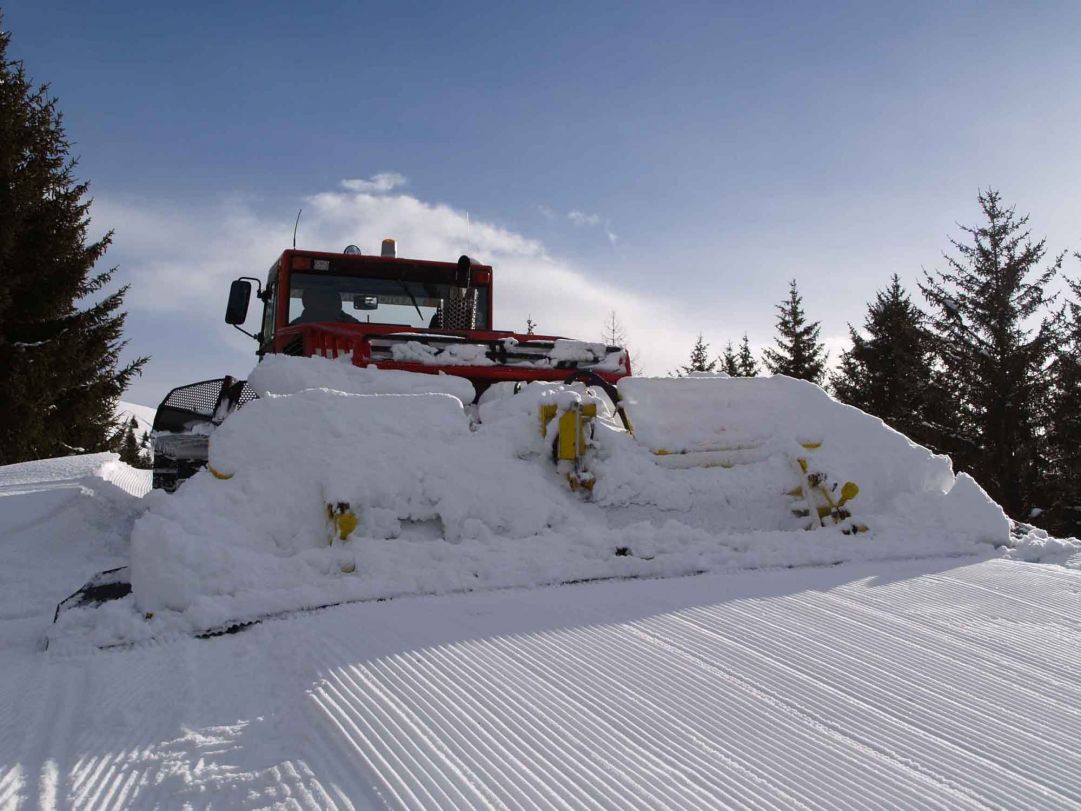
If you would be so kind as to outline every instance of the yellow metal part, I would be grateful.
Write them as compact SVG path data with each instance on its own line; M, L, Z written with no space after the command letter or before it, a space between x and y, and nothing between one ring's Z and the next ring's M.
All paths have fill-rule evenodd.
M358 524L358 518L347 502L339 502L335 504L327 503L326 508L327 517L331 524L331 543L336 535L338 540L347 541Z
M212 475L216 478L220 480L227 480L232 478L234 474L232 473L225 473L220 471L216 469L212 466L208 464L208 468Z
M821 441L807 441L800 443L803 448L809 450L815 450L821 447L822 443Z
M856 483L847 480L840 488L840 497L835 499L830 487L826 485L825 477L819 473L811 474L808 459L803 457L795 459L803 478L800 485L786 492L792 498L804 498L809 508L814 508L820 524L824 526L826 517L832 518L834 524L842 524L850 515L844 505L859 494L860 490ZM843 531L847 534L852 534L869 531L865 525L854 523L849 528ZM817 493L824 501L825 505L815 505L812 493ZM802 443L806 448L810 443Z
M542 437L547 437L547 427L551 421L555 418L558 412L558 406L553 403L545 403L540 405L539 415L540 423L540 432Z
M586 451L586 433L585 428L586 422L596 414L596 404L587 404L580 407L567 410L559 417L558 426L558 445L557 458L562 461L577 461Z
M588 491L592 490L594 482L593 476L586 471L584 465L584 457L588 448L589 426L597 413L597 403L576 403L560 413L556 404L542 404L540 408L540 423L542 436L547 437L548 427L555 419L558 433L555 443L555 460L565 472L572 490L583 489Z

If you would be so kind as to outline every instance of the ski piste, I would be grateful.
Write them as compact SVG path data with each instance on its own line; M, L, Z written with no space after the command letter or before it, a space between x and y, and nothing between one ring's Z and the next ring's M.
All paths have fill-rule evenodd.
M57 602L91 573L126 561L133 526L175 497L149 492L148 472L132 470L107 454L44 461L0 469L0 727L22 733L0 737L0 807L178 807L214 804L240 809L286 803L303 808L650 807L715 808L740 802L765 808L863 806L870 800L909 807L1081 807L1081 772L1071 752L1081 729L1076 681L1081 545L1015 524L1002 544L958 542L950 536L843 536L837 527L804 531L789 510L796 474L759 448L751 465L694 469L733 473L768 470L774 483L769 515L792 522L789 531L726 535L728 559L682 557L704 573L677 578L672 555L623 524L604 560L661 571L666 575L544 586L532 575L517 585L449 594L421 594L289 612L221 636L195 640L184 630L141 636L129 629L122 646L99 651L93 637L65 632L40 651ZM148 628L128 598L101 605L98 630ZM592 502L572 490L546 449L520 461L541 470L560 493L589 512ZM594 496L605 492L604 431L598 423ZM326 513L317 514L313 544L330 551ZM219 494L245 478L217 479L203 471ZM640 457L667 474L650 447ZM874 510L857 513L875 533ZM433 562L403 555L401 566Z

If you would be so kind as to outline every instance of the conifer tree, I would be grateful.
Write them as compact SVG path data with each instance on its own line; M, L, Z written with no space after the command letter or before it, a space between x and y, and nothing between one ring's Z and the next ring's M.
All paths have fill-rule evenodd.
M1004 208L998 192L989 190L977 196L984 220L980 226L964 227L966 242L950 239L957 256L946 255L946 270L926 273L921 290L933 309L930 322L949 386L947 392L953 410L950 435L944 438L954 444L951 454L959 467L972 473L993 498L1014 518L1024 519L1041 498L1041 442L1049 408L1050 363L1060 343L1062 312L1048 310L1055 301L1045 290L1061 268L1062 254L1040 269L1046 250L1044 241L1031 242L1027 216L1017 216L1013 208Z
M153 468L153 453L152 444L149 431L144 430L139 441L141 462L140 467L148 469Z
M722 370L730 376L734 377L741 376L738 357L731 341L726 344L721 360Z
M120 456L120 460L134 467L144 467L142 445L136 434L138 427L138 420L133 416L125 424L119 436L118 446L117 450Z
M113 405L146 360L140 358L118 368L124 315L121 309L126 288L105 294L114 271L94 272L93 268L109 246L110 235L87 243L89 216L88 184L74 179L75 160L71 159L56 100L48 96L48 87L32 87L21 62L8 60L9 33L0 33L0 380L0 415L0 464L108 448L116 431Z
M796 280L791 280L789 297L778 306L776 349L768 347L764 352L765 365L771 373L804 379L816 383L821 382L825 371L826 353L824 345L819 342L820 322L808 322L802 306L802 299L798 292Z
M1054 363L1052 406L1047 432L1046 474L1049 481L1048 504L1052 505L1046 522L1036 521L1057 535L1081 538L1081 282L1067 281L1074 296L1068 304L1065 339Z
M747 334L745 333L742 340L738 355L738 375L742 377L754 377L758 375L759 371L758 365L751 351Z
M841 354L839 369L830 375L831 386L838 399L876 416L917 441L940 450L936 442L944 428L937 390L939 383L934 364L934 343L924 324L926 317L912 301L894 273L888 288L877 293L874 301L869 304L863 328L866 336L849 324L852 347Z
M709 347L708 343L704 342L702 334L699 334L695 344L691 351L688 364L684 366L680 367L681 372L680 376L687 375L696 372L712 372L716 369L717 363L717 359L709 360Z

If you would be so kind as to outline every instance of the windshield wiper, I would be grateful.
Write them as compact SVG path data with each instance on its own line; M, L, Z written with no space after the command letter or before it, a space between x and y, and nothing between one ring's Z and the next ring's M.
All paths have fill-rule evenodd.
M411 302L415 308L421 321L423 323L424 317L422 312L420 309L416 299L404 277L404 270L403 275L398 278L399 283L400 283L409 296ZM418 326L424 326L424 324L422 323Z

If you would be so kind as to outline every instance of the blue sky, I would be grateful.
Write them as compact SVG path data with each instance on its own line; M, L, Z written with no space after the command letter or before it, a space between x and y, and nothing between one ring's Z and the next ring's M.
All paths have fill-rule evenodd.
M608 310L616 309L650 373L665 373L683 359L700 330L715 350L747 331L756 347L771 341L775 305L794 276L836 353L848 322L861 322L865 304L895 271L913 289L921 267L934 267L959 223L975 220L977 189L993 185L1024 213L1053 250L1080 247L1081 5L994 3L495 4L81 3L14 2L3 6L12 50L36 80L51 82L95 197L95 227L117 229L110 258L133 288L129 300L131 349L154 357L128 399L153 404L170 386L251 367L251 345L220 322L229 278L264 270L287 243L296 208L304 205L300 244L325 249L397 235L404 255L474 253L497 264L497 327L521 328L528 313L546 330L596 339ZM395 172L403 182L341 185Z

